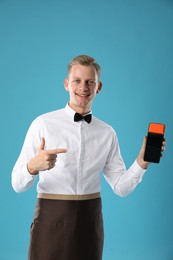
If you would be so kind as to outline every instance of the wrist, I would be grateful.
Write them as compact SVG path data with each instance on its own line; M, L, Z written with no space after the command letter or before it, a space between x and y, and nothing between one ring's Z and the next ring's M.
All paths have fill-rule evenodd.
M147 169L150 163L145 161L142 159L137 158L137 162L141 168L146 169Z
M28 161L27 166L27 168L28 172L32 175L37 175L39 172L32 167Z

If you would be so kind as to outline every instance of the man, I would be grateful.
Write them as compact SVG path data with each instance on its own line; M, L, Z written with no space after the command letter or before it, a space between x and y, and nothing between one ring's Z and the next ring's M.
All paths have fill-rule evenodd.
M100 67L93 58L85 55L81 55L73 59L68 67L68 76L64 83L65 88L69 93L70 98L68 103L65 108L42 115L34 120L29 129L20 155L14 167L12 174L12 186L16 192L22 192L32 187L37 175L39 175L39 181L37 185L38 196L36 208L33 222L31 226L29 254L29 260L101 260L103 247L104 233L103 229L102 212L100 193L100 173L102 172L115 193L121 196L125 196L132 192L141 180L149 164L143 160L145 147L146 137L144 140L140 153L130 168L126 170L125 166L120 153L117 137L112 127L102 121L91 115L92 103L95 97L102 89L102 84L99 79L100 77Z

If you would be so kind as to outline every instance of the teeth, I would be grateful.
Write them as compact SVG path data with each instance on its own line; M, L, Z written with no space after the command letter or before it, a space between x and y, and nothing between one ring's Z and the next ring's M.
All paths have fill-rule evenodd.
M81 94L77 94L78 96L85 97L89 95L90 94L85 94L79 95Z

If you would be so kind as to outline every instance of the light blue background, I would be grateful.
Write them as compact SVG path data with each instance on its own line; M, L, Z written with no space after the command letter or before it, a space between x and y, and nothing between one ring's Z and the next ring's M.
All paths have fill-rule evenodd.
M1 192L0 207L0 260L27 260L27 254L29 238L29 228L33 216L36 198L35 187L26 193L16 195L11 186L11 171L21 149L26 132L32 120L40 114L63 107L68 100L68 96L63 87L63 81L66 76L66 68L69 61L78 54L87 54L95 57L102 68L103 91L96 97L93 109L94 114L114 127L118 135L122 154L128 168L137 156L150 121L162 122L166 124L166 133L167 143L166 150L160 164L151 165L142 182L132 194L126 198L115 196L103 178L102 185L103 210L105 226L105 243L103 260L173 260L173 181L172 165L173 147L173 127L172 123L173 101L173 0L167 0L89 0L85 1L73 0L29 0L0 0L0 125L0 188Z

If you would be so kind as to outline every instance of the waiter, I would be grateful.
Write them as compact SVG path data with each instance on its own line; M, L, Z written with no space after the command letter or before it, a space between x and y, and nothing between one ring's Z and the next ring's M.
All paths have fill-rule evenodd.
M27 133L22 150L12 172L12 186L16 192L22 192L32 187L38 175L39 179L37 186L38 195L34 217L31 227L30 233L29 260L101 260L102 256L104 237L104 233L102 215L102 207L100 195L100 175L102 171L105 178L112 188L115 193L120 196L126 196L133 191L142 178L149 164L143 160L146 140L145 138L141 149L137 158L128 170L126 170L120 151L117 136L112 127L99 119L92 115L92 103L95 97L102 89L102 84L100 81L100 67L92 57L85 55L81 55L74 58L68 66L68 74L64 82L65 89L69 92L69 103L63 108L40 116L33 121ZM162 149L164 149L164 142Z

